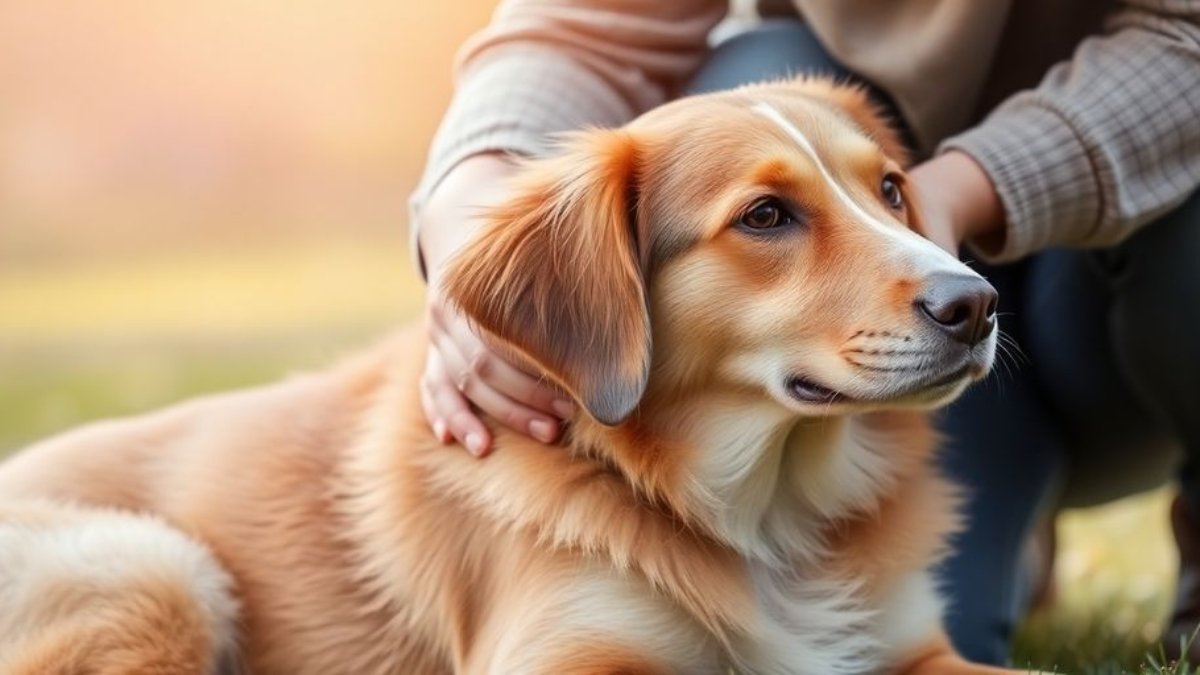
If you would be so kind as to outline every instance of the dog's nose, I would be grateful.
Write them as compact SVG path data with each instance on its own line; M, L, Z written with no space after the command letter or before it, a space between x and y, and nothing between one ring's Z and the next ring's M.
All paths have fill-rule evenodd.
M976 345L990 335L996 324L997 291L979 276L958 274L935 274L928 279L922 293L916 300L916 309L920 315L957 342L970 346Z

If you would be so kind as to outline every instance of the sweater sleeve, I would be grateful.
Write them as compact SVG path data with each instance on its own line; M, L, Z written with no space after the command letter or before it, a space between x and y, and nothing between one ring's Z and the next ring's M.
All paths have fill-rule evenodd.
M1006 229L997 246L968 242L979 256L993 262L1009 261L1050 246L1110 246L1177 206L1200 186L1200 0L1129 0L1107 20L1105 34L1082 41L1070 60L1054 66L1036 89L1015 94L996 109L982 124L942 143L938 152L955 149L974 157L991 177L1006 212Z
M666 100L699 65L706 51L708 34L728 10L724 0L508 0L502 3L489 26L469 40L460 51L456 72L456 93L433 142L423 177L411 202L415 217L422 203L453 167L469 156L491 151L529 155L542 151L550 134L590 126L617 126Z

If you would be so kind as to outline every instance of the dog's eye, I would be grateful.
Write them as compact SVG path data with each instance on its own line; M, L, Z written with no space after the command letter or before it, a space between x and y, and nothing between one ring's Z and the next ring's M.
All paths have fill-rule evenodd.
M739 222L742 226L756 230L763 230L775 228L795 223L796 221L785 206L776 199L768 198L759 201L743 214Z
M894 175L890 174L884 177L881 186L881 193L886 203L892 208L898 210L904 206L904 199L898 183L898 179Z

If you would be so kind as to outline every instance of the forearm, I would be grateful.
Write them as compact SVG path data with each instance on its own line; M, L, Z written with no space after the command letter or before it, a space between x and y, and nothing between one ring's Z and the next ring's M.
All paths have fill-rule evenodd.
M414 237L413 245L422 270L431 283L435 283L445 262L483 226L482 212L502 199L505 186L516 169L516 163L500 153L482 153L463 160L446 177L426 201L417 220L412 225Z
M940 151L955 150L971 156L991 180L1005 216L1003 231L984 239L969 239L976 253L994 262L1007 261L1053 246L1110 246L1183 201L1200 183L1200 98L1200 0L1143 0L1129 3L1108 22L1109 34L1083 41L1071 60L1053 67L1038 88L1012 96L979 126L945 142Z
M699 64L707 49L707 35L727 10L723 0L509 0L501 5L490 25L465 43L458 57L456 94L433 143L424 178L415 198L418 205L462 159L484 152L507 152L522 155L540 154L554 133L592 126L619 126L641 112L661 104Z
M728 9L724 0L511 0L502 4L492 24L471 39L460 52L455 95L432 144L423 178L410 200L410 222L416 254L425 253L424 270L432 271L476 226L479 220L460 208L459 201L475 202L499 185L510 170L503 157L540 155L556 133L591 126L618 126L643 111L663 102L699 64L707 48L707 35ZM491 159L475 162L480 155Z
M922 210L927 235L949 250L954 251L965 241L974 241L986 246L997 246L996 241L1003 237L1005 218L1002 204L994 186L984 169L968 155L954 151L949 151L919 165L910 170L910 177L918 192L918 207Z

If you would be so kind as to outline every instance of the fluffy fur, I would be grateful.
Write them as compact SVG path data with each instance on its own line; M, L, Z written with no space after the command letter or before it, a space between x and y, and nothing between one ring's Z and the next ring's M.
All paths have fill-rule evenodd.
M146 416L94 425L39 444L0 466L0 663L5 673L210 673L222 662L261 674L472 674L761 673L956 675L999 673L955 657L940 629L941 602L927 572L954 526L954 492L933 470L934 437L922 410L947 402L990 367L994 336L977 345L953 345L919 318L913 302L935 273L974 274L914 233L916 213L880 198L880 180L891 173L902 184L900 145L859 92L820 81L793 81L680 100L617 130L592 130L568 138L559 154L528 165L489 228L448 273L447 292L500 345L549 374L582 404L561 448L550 448L496 426L497 454L483 462L437 443L420 414L419 382L426 341L419 325L330 370L252 391L202 399ZM752 232L738 222L765 195L789 206L797 222L772 232ZM796 394L797 381L819 383L830 395L817 401Z

